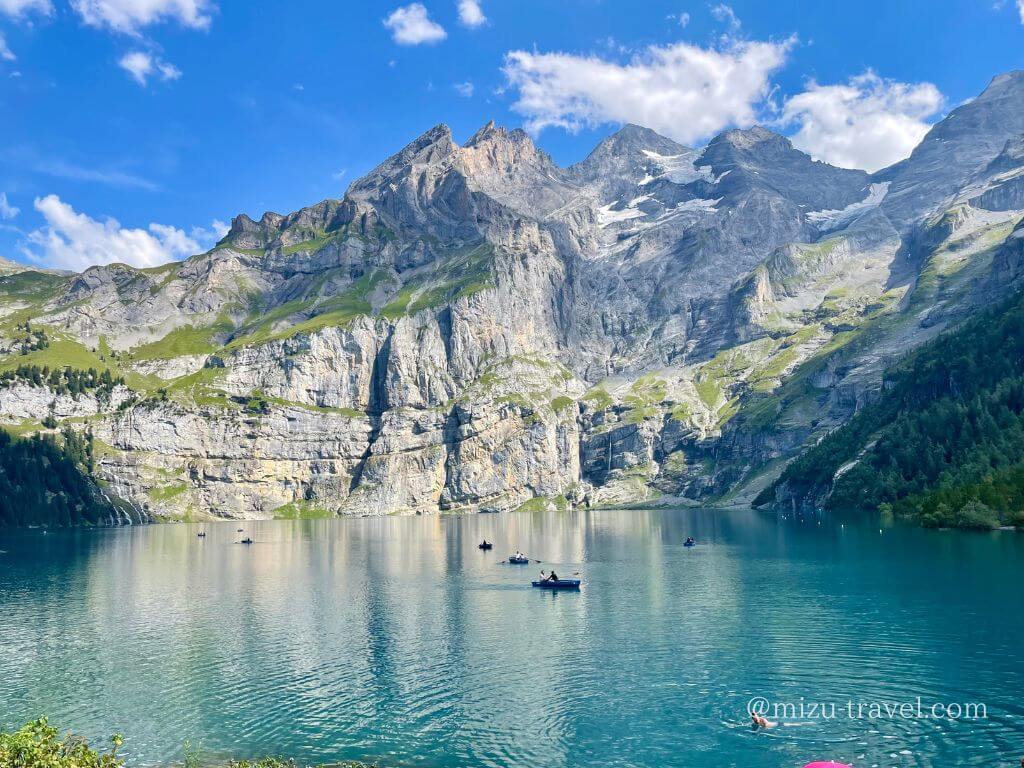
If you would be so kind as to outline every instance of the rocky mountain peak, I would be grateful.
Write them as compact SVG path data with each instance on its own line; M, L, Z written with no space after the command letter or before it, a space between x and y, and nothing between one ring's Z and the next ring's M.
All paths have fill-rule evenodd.
M868 174L863 171L838 168L816 160L794 147L789 139L760 126L731 130L716 136L701 153L696 165L710 167L717 178L726 180L720 190L728 194L746 194L753 190L759 190L783 197L796 204L811 209L842 209L866 196Z
M419 166L429 166L449 160L458 148L453 138L450 128L443 123L435 126L415 139L363 177L353 182L347 194L361 196L360 193L371 192L389 184L393 184L400 178L408 175L412 167Z
M900 229L940 207L974 175L981 171L1000 154L1010 140L1024 133L1024 71L1013 71L995 77L978 97L960 105L934 126L907 159L877 173L876 180L892 182L884 210Z
M726 164L739 165L758 165L762 164L798 161L809 157L794 148L790 140L761 126L755 126L748 129L736 129L724 132L712 139L702 154L702 161L715 166L722 166L725 171Z
M601 141L591 154L609 154L620 155L634 153L645 150L656 152L663 155L675 155L687 152L688 148L645 127L633 124L626 124L617 131Z

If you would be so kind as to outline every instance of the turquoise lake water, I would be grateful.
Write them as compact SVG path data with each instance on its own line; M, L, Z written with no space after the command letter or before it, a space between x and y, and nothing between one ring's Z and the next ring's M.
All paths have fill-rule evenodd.
M180 759L185 738L200 746L206 758L276 754L322 763L351 757L391 766L769 766L801 766L812 759L832 759L860 766L1017 765L1024 752L1024 534L935 532L846 522L803 523L739 511L668 510L244 523L255 544L242 546L234 523L92 530L0 532L0 720L8 728L45 712L56 725L97 739L121 730L129 762L136 766ZM984 704L986 717L871 717L868 707L917 702L923 706ZM750 730L747 703L755 696L804 707L804 715L763 733ZM529 580L553 565L562 576L578 571L584 583L579 593L549 593L529 588ZM544 565L501 566L499 559L517 547L544 561ZM810 710L817 702L834 707L834 718ZM476 549L482 536L497 543L493 553ZM687 534L699 540L692 550L680 546Z

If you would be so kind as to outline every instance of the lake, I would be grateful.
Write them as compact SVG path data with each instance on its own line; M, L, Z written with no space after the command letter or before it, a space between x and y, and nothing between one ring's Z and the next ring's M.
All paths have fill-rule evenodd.
M186 739L210 759L276 754L314 763L358 758L388 766L737 766L798 767L813 759L833 759L861 766L1014 765L1024 756L1024 534L927 531L852 521L797 522L741 511L659 510L163 525L116 529L0 532L0 723L9 728L46 713L56 726L99 739L121 730L131 766L180 760ZM551 593L528 586L543 567L583 579L580 592ZM766 731L751 731L747 708L752 697L764 697L786 722ZM526 567L498 563L516 547L543 561ZM497 545L491 553L476 548L483 536ZM689 550L680 545L688 534L699 543Z

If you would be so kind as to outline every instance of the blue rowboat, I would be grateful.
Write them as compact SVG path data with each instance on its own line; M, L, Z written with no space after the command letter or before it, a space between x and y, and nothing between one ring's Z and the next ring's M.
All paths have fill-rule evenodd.
M560 579L556 581L549 580L535 581L531 582L533 587L545 589L579 589L581 581L578 579Z
M523 557L509 556L508 561L511 564L528 564L531 560L527 557Z

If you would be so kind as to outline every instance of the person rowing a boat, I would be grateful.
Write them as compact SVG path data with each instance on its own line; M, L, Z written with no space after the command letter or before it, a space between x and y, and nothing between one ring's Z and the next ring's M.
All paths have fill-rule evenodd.
M553 570L549 576L542 569L541 574L541 582L547 582L551 581L556 582L559 580L556 573Z

